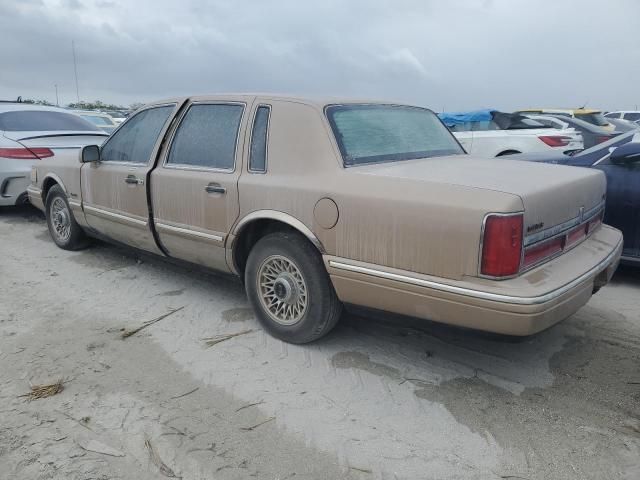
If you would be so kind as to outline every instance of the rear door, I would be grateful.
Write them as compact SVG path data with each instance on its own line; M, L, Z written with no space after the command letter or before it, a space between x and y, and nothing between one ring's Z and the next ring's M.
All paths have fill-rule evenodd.
M228 270L225 258L225 240L239 214L238 190L237 186L242 164L242 141L247 105L242 101L194 101L185 110L173 132L170 143L163 153L161 164L151 173L151 195L155 227L160 241L170 256L220 270Z
M163 137L178 106L176 102L148 107L138 112L119 128L106 142L101 149L101 161L83 165L81 169L81 183L83 206L87 223L97 231L115 240L146 250L161 253L157 247L150 228L146 186L148 174L152 168Z

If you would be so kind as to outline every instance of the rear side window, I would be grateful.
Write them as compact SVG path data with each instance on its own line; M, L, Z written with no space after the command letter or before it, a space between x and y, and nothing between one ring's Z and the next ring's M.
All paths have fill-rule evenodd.
M609 113L604 116L607 118L619 118L621 117L621 113Z
M63 112L51 111L24 110L0 113L0 131L89 131L87 132L100 131L95 126L77 115Z
M195 104L190 107L177 130L170 149L167 164L173 165L230 170L234 168L237 139L244 106L235 104Z
M251 139L251 143L249 165L249 170L253 172L266 172L268 128L270 107L266 106L259 106L256 112Z
M168 105L159 107L150 108L142 111L131 118L107 141L101 152L101 161L115 161L147 164L159 136L174 109L174 105Z

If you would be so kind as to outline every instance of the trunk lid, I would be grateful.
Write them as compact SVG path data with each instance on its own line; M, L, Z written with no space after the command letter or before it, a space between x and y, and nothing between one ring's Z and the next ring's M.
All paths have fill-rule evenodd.
M358 173L425 182L425 188L432 182L484 189L502 192L520 197L524 207L524 236L561 225L599 206L605 198L606 186L606 178L602 173L593 169L559 165L514 161L507 158L479 159L466 155L423 159L357 167L352 168Z

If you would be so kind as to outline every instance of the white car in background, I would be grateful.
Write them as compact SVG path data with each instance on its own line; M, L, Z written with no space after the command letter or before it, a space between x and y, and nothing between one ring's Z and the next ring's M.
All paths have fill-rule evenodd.
M62 108L20 103L0 103L0 206L8 206L19 205L27 202L27 188L31 181L32 164L52 158L60 149L80 149L83 145L100 144L109 136L81 117Z
M72 111L97 126L100 129L110 134L117 128L119 124L109 115L105 113L95 111L87 110L74 110Z
M468 153L479 156L492 157L521 153L558 151L566 154L583 149L583 143L581 133L572 128L555 129L518 114L505 113L493 110L479 110L479 111L455 113L443 113L439 115L444 124L449 128Z
M604 115L605 118L621 119L633 122L640 125L640 111L612 111L614 112L609 112Z

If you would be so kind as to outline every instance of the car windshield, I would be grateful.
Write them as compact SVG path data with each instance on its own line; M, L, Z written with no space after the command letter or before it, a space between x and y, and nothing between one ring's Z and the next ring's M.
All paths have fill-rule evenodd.
M606 119L601 113L597 112L595 113L579 113L575 114L575 117L582 120L595 125L603 127L608 126L609 124Z
M99 126L113 126L113 122L111 121L107 118L101 116L93 115L81 115L82 117Z
M455 138L434 113L427 109L407 106L375 104L330 105L325 111L342 155L345 166L407 160L421 158L465 153Z
M495 111L497 112L493 112L493 122L498 125L499 128L503 130L530 129L552 128L537 121L520 114L514 113L505 113Z
M20 111L12 111L0 113L0 131L100 131L97 127L77 115L63 112L42 110L22 110Z

